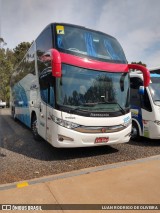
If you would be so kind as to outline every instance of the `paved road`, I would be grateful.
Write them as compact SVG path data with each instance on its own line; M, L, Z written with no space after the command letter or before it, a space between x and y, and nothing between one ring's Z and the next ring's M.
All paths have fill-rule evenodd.
M9 109L0 109L0 177L0 184L8 183L40 177L70 171L86 168L109 164L113 163L120 162L152 156L160 154L160 141L156 140L148 140L144 139L140 142L136 142L130 141L129 143L110 146L97 147L87 148L65 149L60 149L54 148L43 140L39 142L33 140L31 131L19 122L16 122L11 118Z

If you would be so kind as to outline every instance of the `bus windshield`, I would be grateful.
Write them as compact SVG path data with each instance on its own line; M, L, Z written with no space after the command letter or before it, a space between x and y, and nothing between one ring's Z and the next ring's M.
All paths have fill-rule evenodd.
M128 73L115 73L92 70L76 67L70 65L62 64L62 77L56 79L56 92L57 90L56 98L57 104L68 112L72 111L76 112L77 111L100 112L112 113L113 114L118 112L122 114L124 114L129 107L129 103L130 99L129 94L130 94L129 87L129 77Z
M104 34L100 32L90 30L80 27L65 25L56 25L56 46L59 51L65 52L71 54L83 56L88 57L95 58L99 60L112 62L115 63L127 63L123 50L118 41L113 37L106 34Z
M151 74L151 82L149 87L152 97L153 101L155 104L160 105L160 75L158 74Z

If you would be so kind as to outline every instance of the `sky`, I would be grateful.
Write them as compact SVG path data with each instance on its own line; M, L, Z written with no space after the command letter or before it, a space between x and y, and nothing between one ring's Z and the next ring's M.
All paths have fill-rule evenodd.
M113 36L119 41L125 53L128 63L141 61L146 64L148 68L151 68L160 66L160 0L0 0L0 36L4 39L7 44L6 47L13 49L20 43L24 41L27 42L32 42L49 23L56 22L64 22L83 26L104 32Z

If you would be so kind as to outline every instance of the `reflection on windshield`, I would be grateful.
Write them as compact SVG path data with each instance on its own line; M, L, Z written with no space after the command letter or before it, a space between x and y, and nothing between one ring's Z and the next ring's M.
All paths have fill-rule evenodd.
M158 103L155 103L159 105L160 103L160 75L156 75L156 77L153 77L153 73L151 76L151 82L149 87L152 97L153 101Z
M62 65L62 77L59 79L57 79L57 104L67 107L70 109L74 109L92 111L97 112L95 111L102 112L114 112L121 111L123 115L123 110L129 107L129 79L127 73L112 73L89 70L68 65Z
M108 35L102 33L89 30L88 30L84 28L80 28L66 25L62 26L63 25L57 25L56 28L57 37L56 35L57 43L56 41L57 47L60 51L70 52L68 53L72 54L85 55L85 56L94 57L107 61L112 61L120 63L126 63L126 59L123 51L120 45L116 39Z

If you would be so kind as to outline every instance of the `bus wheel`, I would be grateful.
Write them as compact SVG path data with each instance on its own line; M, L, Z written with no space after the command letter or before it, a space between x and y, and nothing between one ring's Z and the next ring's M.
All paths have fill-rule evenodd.
M32 120L32 124L31 127L33 136L36 141L40 140L40 137L38 133L37 122L37 118L35 114Z
M131 136L131 140L135 140L134 141L138 140L140 136L139 135L139 130L138 125L134 122L132 122L132 127Z

